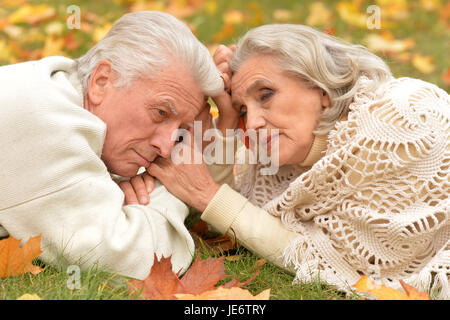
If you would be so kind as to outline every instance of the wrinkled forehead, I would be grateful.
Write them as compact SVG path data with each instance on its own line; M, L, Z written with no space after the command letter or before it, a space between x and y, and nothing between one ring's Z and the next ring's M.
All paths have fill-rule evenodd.
M147 97L155 103L163 103L175 113L182 113L189 110L199 113L205 103L206 97L197 81L193 77L185 68L175 68L170 66L162 70L159 75L150 85L150 89L147 93Z
M278 62L273 56L265 55L256 55L251 57L242 63L237 71L233 75L231 82L231 86L232 94L236 96L245 96L255 83L260 84L265 82L270 83L274 75L281 73L281 69L279 66Z

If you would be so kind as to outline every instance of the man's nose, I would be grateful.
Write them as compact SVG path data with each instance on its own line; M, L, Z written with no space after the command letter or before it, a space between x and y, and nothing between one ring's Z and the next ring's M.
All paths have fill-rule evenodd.
M158 155L164 158L170 158L172 150L176 142L177 137L178 127L167 127L165 128L160 128L156 137L153 138L150 142L151 145L158 150Z

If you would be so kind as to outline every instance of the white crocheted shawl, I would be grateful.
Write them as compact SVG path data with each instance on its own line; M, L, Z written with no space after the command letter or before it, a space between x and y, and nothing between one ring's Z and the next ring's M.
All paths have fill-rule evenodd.
M325 155L310 167L282 166L276 175L261 175L259 165L236 165L235 170L236 188L254 204L279 217L288 229L296 231L300 236L285 250L285 262L295 267L297 281L310 281L319 278L349 293L361 275L374 275L391 287L400 288L399 278L420 290L431 290L432 296L442 299L449 299L450 249L450 102L448 94L434 85L416 79L406 78L393 79L376 90L370 89L373 81L361 76L359 89L350 108L347 120L338 122L328 137L328 145ZM246 156L246 148L241 148L237 155L238 159Z

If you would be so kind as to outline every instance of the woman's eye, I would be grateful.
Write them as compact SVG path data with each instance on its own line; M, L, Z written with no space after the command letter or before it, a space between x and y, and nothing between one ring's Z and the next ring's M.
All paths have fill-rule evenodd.
M263 101L271 97L273 94L274 93L273 90L269 89L264 89L262 94L260 98Z

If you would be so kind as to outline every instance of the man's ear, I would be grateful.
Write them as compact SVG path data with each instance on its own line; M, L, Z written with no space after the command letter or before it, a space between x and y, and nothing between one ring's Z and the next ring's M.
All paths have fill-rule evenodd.
M88 98L91 105L96 106L100 105L104 99L108 87L112 85L114 81L114 74L111 63L106 60L101 60L98 64L92 73L89 81L88 88Z

